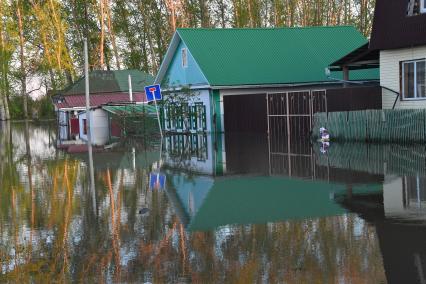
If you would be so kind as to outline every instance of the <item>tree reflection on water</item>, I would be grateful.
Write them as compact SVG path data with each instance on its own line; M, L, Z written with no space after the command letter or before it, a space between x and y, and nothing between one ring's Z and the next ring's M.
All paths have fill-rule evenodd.
M93 200L87 161L83 156L66 154L56 150L52 142L45 137L55 136L47 127L16 124L3 124L0 129L0 239L0 282L26 283L31 282L143 282L248 283L252 282L325 283L377 283L386 281L380 250L375 229L354 214L261 224L227 225L204 232L190 232L180 222L166 191L149 189L149 174L152 169L150 163L140 164L134 169L124 163L117 163L114 158L101 160L94 168L96 204ZM138 214L141 208L150 209L144 214ZM168 187L173 188L172 179L168 179Z

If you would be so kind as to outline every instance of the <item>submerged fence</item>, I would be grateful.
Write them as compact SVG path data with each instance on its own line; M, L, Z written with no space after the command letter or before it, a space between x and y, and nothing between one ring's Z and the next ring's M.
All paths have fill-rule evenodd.
M335 168L347 169L375 174L386 174L414 176L419 175L426 176L426 155L425 146L420 144L404 145L398 144L352 143L347 142L343 143L331 143L331 144L326 154L321 153L319 147L313 147L317 158L316 165L329 166Z
M323 127L327 128L330 134L330 139L338 141L356 141L379 142L422 142L426 141L426 110L374 110L352 111L340 112L318 113L314 115L312 132L313 138L318 138L319 134L319 128Z

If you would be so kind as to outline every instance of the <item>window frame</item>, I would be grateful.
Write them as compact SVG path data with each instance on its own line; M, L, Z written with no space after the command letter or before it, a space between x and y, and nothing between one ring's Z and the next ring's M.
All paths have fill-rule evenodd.
M181 63L183 68L187 68L188 66L188 53L187 48L182 48L181 51Z
M419 9L421 14L426 13L426 0L420 0L420 9Z
M419 59L415 59L411 60L401 61L401 71L400 69L401 75L401 100L407 101L411 101L426 100L426 96L424 97L417 97L417 63L420 62L425 62L425 66L426 64L426 58L423 58ZM405 94L405 76L404 78L405 70L405 65L410 63L414 63L414 73L413 71L414 77L414 97L406 97Z

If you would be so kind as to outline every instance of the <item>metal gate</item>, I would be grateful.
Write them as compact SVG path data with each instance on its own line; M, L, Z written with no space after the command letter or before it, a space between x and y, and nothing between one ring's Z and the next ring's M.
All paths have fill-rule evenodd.
M325 90L306 90L306 91L271 93L266 94L267 104L267 121L270 159L270 173L273 174L275 167L280 167L279 172L286 173L290 176L295 175L303 177L311 176L314 166L312 163L312 150L310 144L309 137L312 126L313 114L317 112L327 112L327 99ZM298 163L291 163L295 159L300 160ZM296 164L305 166L295 168Z

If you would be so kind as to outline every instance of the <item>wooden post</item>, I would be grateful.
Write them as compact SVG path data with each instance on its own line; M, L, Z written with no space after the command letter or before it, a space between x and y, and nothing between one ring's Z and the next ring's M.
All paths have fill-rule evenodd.
M347 66L343 66L342 68L343 76L344 83L344 87L347 87L348 86L349 76L349 68Z

